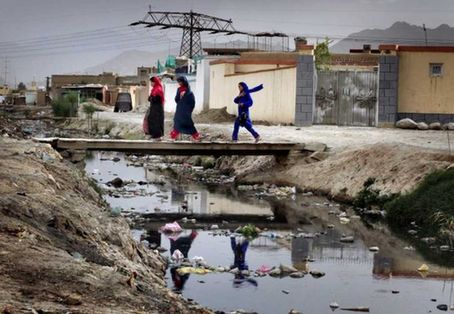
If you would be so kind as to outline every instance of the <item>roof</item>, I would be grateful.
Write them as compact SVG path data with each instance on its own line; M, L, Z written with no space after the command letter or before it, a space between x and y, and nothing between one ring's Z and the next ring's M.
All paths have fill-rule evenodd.
M392 51L405 52L435 52L450 53L454 53L454 46L409 46L390 44L379 45L379 50L382 51L388 50Z
M248 48L204 48L206 49L202 49L209 55L239 55L244 52L249 52L260 51L260 50Z
M106 85L100 84L75 84L73 85L64 85L60 88L65 89L76 89L93 88L102 88Z

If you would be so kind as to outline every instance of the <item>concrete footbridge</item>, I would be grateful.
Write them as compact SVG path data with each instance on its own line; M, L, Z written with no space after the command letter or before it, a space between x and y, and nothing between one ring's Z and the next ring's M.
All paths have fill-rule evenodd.
M155 142L147 140L96 139L78 138L34 138L34 141L50 144L55 149L61 151L67 150L70 151L87 150L112 151L149 154L154 155L212 155L216 156L233 155L265 155L286 156L293 153L308 155L314 152L325 151L326 145L319 143L312 143L270 142L251 143L239 142L235 143L231 142L207 141L198 142L182 141L163 141Z

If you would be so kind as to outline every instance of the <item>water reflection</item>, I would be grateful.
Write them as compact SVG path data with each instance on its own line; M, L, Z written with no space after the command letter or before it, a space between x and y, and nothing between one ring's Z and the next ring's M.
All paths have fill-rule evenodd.
M266 201L261 200L240 198L229 190L217 191L210 191L199 185L176 182L164 176L155 168L139 167L129 164L123 153L107 152L93 152L87 160L85 169L88 175L94 178L104 188L108 190L104 198L112 207L117 207L139 213L167 212L171 213L182 212L201 214L222 214L227 213L232 214L269 215L273 214L271 207ZM110 188L105 184L117 177L128 183L121 189ZM153 156L149 156L149 164L160 163ZM113 162L114 157L119 158Z

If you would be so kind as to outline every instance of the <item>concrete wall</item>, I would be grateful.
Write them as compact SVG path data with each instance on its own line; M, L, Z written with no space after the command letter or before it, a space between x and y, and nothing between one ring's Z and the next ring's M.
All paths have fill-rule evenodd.
M295 117L296 79L296 67L290 67L271 70L264 70L259 72L235 74L235 65L227 63L211 65L210 76L210 108L218 108L227 107L228 112L232 114L237 114L237 105L232 101L238 94L238 83L244 81L251 87L264 83L264 88L262 91L253 94L254 104L251 110L251 116L253 120L263 120L275 123L295 123Z
M164 110L171 113L175 112L176 108L176 104L174 99L176 95L179 84L175 81L164 81L163 84L165 94L166 102L164 106ZM194 94L196 101L195 110L194 108L194 113L197 113L203 110L203 98L204 88L200 89L199 83L197 84L195 76L186 76L189 82L191 89Z
M398 113L453 114L454 114L454 53L442 52L399 52L399 74ZM429 69L430 63L443 63L443 73L441 77L431 77Z

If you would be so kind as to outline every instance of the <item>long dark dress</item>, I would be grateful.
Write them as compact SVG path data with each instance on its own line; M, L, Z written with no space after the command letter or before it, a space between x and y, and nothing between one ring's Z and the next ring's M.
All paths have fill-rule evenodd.
M177 105L175 114L174 119L174 129L180 133L193 135L193 134L197 133L194 123L192 119L192 113L195 107L195 99L194 95L191 90L185 91L184 97L180 97L180 93L178 91L175 100Z
M158 95L154 96L150 96L150 109L148 117L148 121L149 135L153 138L161 138L164 134L164 111L162 103L162 98Z

